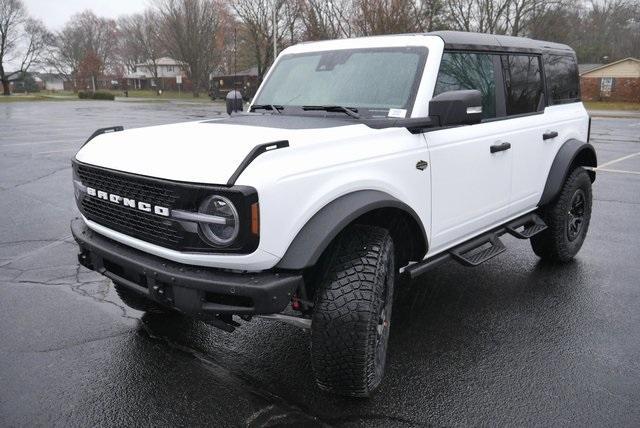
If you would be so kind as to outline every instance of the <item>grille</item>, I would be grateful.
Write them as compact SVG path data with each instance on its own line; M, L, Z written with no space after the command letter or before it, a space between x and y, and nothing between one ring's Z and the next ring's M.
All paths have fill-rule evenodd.
M174 181L143 176L102 168L73 161L74 179L79 181L85 186L156 206L196 212L202 200L213 194L223 195L232 201L238 210L241 222L248 226L240 229L236 243L225 248L215 248L216 253L250 253L258 247L259 239L258 235L250 235L248 227L251 223L251 215L250 205L258 201L256 189L240 186L232 189L222 186ZM182 222L127 206L81 193L76 193L78 206L86 218L112 230L143 240L150 243L179 251L200 252L211 252L215 249L201 238L196 223Z
M201 245L196 234L186 232L179 223L167 218L93 197L85 196L79 201L82 212L88 219L111 229L157 245L179 250L184 249L199 250L198 245L203 249L211 247ZM189 188L181 189L172 183L146 177L116 172L78 164L76 170L77 177L86 186L125 197L165 207L170 209L179 207L189 199Z
M137 177L125 176L112 172L103 170L99 170L83 165L79 165L77 171L80 179L84 185L128 197L166 207L175 207L179 198L173 190L168 187L156 183L143 177Z

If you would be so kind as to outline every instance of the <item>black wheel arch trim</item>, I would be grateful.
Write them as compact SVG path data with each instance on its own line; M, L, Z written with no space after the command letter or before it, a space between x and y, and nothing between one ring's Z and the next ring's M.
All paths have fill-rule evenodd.
M542 206L554 200L560 192L562 186L573 167L578 161L578 166L597 167L597 157L595 149L591 144L575 139L568 139L560 148L555 157L547 177L546 183L541 197L538 206ZM595 171L589 171L592 183L595 180Z
M428 240L425 228L417 213L408 205L396 198L384 192L375 190L360 190L339 197L326 205L313 215L298 233L276 267L283 269L303 269L315 265L324 251L338 234L348 225L358 218L367 213L380 208L397 208L409 214L419 225L424 240L425 252L428 247Z

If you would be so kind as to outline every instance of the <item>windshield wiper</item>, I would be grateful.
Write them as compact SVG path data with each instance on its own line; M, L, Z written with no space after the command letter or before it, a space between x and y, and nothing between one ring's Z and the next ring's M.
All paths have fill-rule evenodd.
M304 106L301 108L305 111L318 111L337 112L341 112L347 114L347 115L356 119L360 119L360 115L357 113L359 109L354 108L339 106Z
M263 104L265 105L253 105L251 108L252 113L255 110L260 109L269 110L273 112L278 112L276 113L281 114L281 110L285 108L281 105Z

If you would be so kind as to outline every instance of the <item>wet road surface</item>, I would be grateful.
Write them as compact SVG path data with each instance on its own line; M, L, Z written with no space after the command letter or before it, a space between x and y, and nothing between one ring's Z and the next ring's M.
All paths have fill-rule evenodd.
M594 188L593 216L589 236L575 262L560 267L539 262L526 242L505 237L509 251L473 270L449 262L401 291L395 307L386 380L376 396L369 400L347 400L326 395L314 387L309 365L308 334L294 327L260 320L244 323L233 335L182 317L150 316L124 307L107 279L76 265L76 248L69 234L69 220L75 216L69 159L94 128L113 125L131 127L198 119L215 115L214 106L208 104L96 102L0 103L0 191L3 213L0 223L0 426L178 425L213 426L339 425L344 426L489 425L638 425L640 421L640 224L640 119L594 118L592 136L602 167Z

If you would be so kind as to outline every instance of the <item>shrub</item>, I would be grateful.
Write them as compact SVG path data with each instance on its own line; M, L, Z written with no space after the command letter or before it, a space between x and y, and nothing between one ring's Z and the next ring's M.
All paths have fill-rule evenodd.
M113 100L115 99L115 95L111 93L105 92L94 92L92 98L98 100Z
M80 91L82 92L78 92L78 97L81 99L107 100L113 100L115 99L115 95L111 93L105 92L94 92L96 93L88 92L84 92Z

